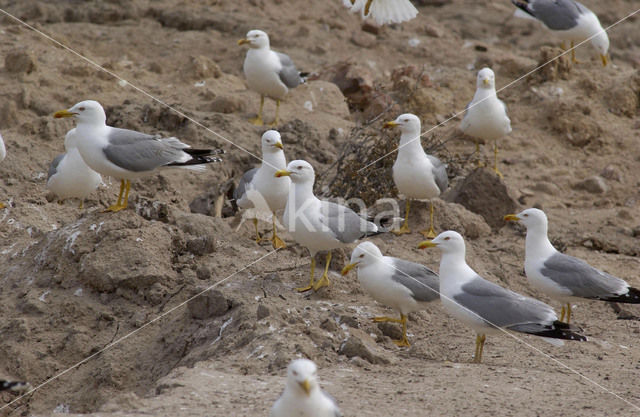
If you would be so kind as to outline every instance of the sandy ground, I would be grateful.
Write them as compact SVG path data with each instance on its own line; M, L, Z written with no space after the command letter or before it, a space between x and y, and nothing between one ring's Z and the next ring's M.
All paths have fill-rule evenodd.
M222 217L209 216L233 180L258 161L237 146L258 154L261 129L246 122L258 108L258 95L246 90L241 69L245 51L235 44L249 29L260 28L270 33L274 49L287 52L302 70L314 73L311 81L293 91L283 105L281 130L288 159L305 158L323 173L361 131L393 145L396 135L380 132L382 122L408 110L420 115L425 130L462 110L475 91L475 71L490 64L501 88L560 51L552 36L534 23L514 19L509 1L421 0L418 18L400 27L366 28L337 1L304 3L297 0L124 1L52 3L34 0L26 2L2 1L2 8L122 78L117 79L6 16L0 20L2 50L0 124L9 155L0 165L0 195L10 206L0 212L0 376L42 383L95 353L95 357L0 410L0 415L50 415L54 412L99 416L179 415L183 416L265 415L283 388L286 364L298 356L316 361L323 387L336 397L346 416L503 415L631 415L638 411L639 308L631 306L618 313L606 302L577 303L574 319L594 341L555 348L534 337L489 336L482 365L471 364L475 335L443 312L438 302L409 318L410 348L399 349L390 342L397 328L372 324L369 317L393 313L361 291L354 275L338 277L351 248L336 252L332 266L332 286L315 294L297 294L293 289L308 280L308 252L291 242L287 249L271 254L269 245L255 243L248 223L235 232L239 219L228 200L222 206ZM590 44L577 49L580 65L570 66L565 57L499 93L508 106L514 132L500 142L500 163L507 191L500 203L486 203L494 218L514 209L539 206L550 216L550 237L556 246L640 287L639 269L640 125L640 37L637 17L630 18L610 31L612 64L604 69ZM47 165L63 148L63 137L73 122L53 119L52 113L84 99L96 99L104 105L111 125L176 136L195 146L223 147L225 161L200 175L173 169L134 182L129 209L113 215L101 211L116 198L118 182L109 180L79 209L73 200L58 206L45 190ZM523 273L524 231L493 224L484 207L485 219L446 198L435 205L437 226L462 230L468 239L468 263L488 279L547 302L554 302L528 287ZM459 116L433 131L433 140L446 143L435 152L450 163L452 188L459 187L473 170L472 143L456 132ZM420 234L402 236L382 235L373 239L385 253L421 262L437 270L439 253L416 250ZM608 26L638 8L636 0L614 0L606 2L585 1ZM410 225L417 231L426 220L425 205L417 205ZM487 182L470 190L482 196L499 189ZM481 159L491 159L490 144L482 147ZM275 106L268 100L265 119L271 120ZM0 404L10 403L16 395L3 392ZM191 297L221 281L215 288L185 304ZM138 330L106 351L101 349ZM163 102L186 114L187 118L167 108Z

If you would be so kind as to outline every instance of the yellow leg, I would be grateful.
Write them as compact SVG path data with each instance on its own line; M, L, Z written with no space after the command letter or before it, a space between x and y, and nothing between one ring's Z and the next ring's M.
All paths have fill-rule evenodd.
M279 123L279 114L280 100L277 99L276 102L276 112L274 121L270 124L270 127L277 127Z
M481 363L482 358L483 348L486 338L486 337L483 333L482 335L478 334L476 340L476 348L473 362L477 363Z
M407 316L403 314L401 314L402 333L403 333L402 339L393 341L397 346L402 347L409 347L411 346L408 340L407 335Z
M6 205L5 204L0 202L0 209L2 209L6 208Z
M262 116L264 103L264 95L261 95L260 107L259 108L258 114L256 118L249 119L249 121L253 124L257 126L262 126L263 124Z
M402 319L400 319L384 316L378 316L380 317L376 317L372 318L372 321L376 323L383 322L389 322L398 323L402 323Z
M257 218L253 218L252 221L254 225L255 231L255 239L256 243L260 243L262 240L263 239L259 232L258 227L258 222Z
M563 322L565 317L566 311L564 304L561 309L561 314L559 320L559 321Z
M576 59L574 45L574 41L571 41L571 51L572 63L577 64L579 64L579 61Z
M406 201L405 218L403 224L400 229L396 230L392 232L397 235L406 234L410 233L410 229L409 228L408 223L410 208L410 200L408 197Z
M327 287L331 284L328 278L328 271L332 255L331 251L329 251L326 257L326 263L323 275L321 277L315 284L313 288L315 292L316 291L323 287Z
M567 303L567 319L566 323L569 324L570 324L572 310L571 309L571 304L569 303Z
M78 207L78 209L83 209L83 204L84 200L82 198Z
M429 229L426 229L420 232L426 239L432 239L436 237L436 234L434 228L434 223L433 219L434 215L434 206L432 202L429 202L430 206L430 225Z
M367 0L367 4L366 2L364 10L364 15L367 16L369 15L371 5L373 0Z
M277 236L276 218L276 214L274 211L272 214L273 231L273 235L271 241L272 241L272 245L274 249L279 249L286 248L286 245L284 241Z
M313 288L314 280L314 273L316 264L314 255L312 255L311 258L310 280L309 286L297 288L295 289L299 292L304 292L312 289Z
M484 167L484 163L481 161L480 154L480 145L478 140L475 140L475 152L477 160L477 167L480 168Z
M497 175L502 179L503 179L503 174L499 171L498 166L498 152L497 141L498 140L494 141L494 170Z
M130 184L129 180L121 180L120 190L116 204L109 206L104 212L116 212L121 210L127 207L128 194L129 190ZM124 198L124 205L123 202L123 195L125 192L126 189L126 195Z

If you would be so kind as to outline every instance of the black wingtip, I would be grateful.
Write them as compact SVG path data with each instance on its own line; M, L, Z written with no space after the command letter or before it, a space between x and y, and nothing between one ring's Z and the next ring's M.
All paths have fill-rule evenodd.
M629 286L628 292L624 294L617 296L603 298L599 298L604 301L631 304L640 304L640 290Z
M535 332L529 332L531 334L543 337L567 340L574 341L588 341L587 337L581 334L582 330L581 328L560 321L556 321L547 329Z
M512 4L525 12L530 15L533 16L533 15L529 9L528 8L528 2L525 0L525 2L524 3L516 0L511 0Z

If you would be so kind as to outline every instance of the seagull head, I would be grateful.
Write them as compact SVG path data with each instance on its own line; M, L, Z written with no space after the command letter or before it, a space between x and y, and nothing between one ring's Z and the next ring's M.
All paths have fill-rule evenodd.
M317 374L317 368L314 362L306 359L297 359L290 363L287 370L287 387L295 393L301 395L310 396L313 391L318 389Z
M297 183L304 183L309 182L313 184L315 177L314 170L310 163L306 161L302 160L294 160L288 164L286 169L276 171L275 176L278 177L289 176L292 182Z
M399 127L402 133L415 133L419 134L421 128L421 124L420 120L417 116L413 114L407 113L408 114L403 114L397 117L394 121L390 121L384 124L383 128Z
M262 136L261 142L262 146L262 153L275 153L283 151L283 145L281 140L281 136L279 132L275 130L267 130Z
M591 39L591 43L596 49L600 55L603 65L606 66L608 62L607 56L610 43L607 33L603 30L596 35Z
M525 226L529 230L538 230L546 232L547 224L547 217L545 213L541 210L536 208L529 208L517 214L509 214L503 217L505 221L512 221L517 222Z
M478 72L477 77L477 89L483 88L488 89L486 88L495 89L495 75L493 71L489 68L483 68Z
M437 247L445 254L448 253L460 253L464 254L465 250L465 243L463 237L458 232L452 231L446 231L441 233L432 240L427 240L420 243L418 247L422 249Z
M95 125L104 125L106 122L106 116L103 107L97 101L91 100L86 100L76 104L67 110L63 110L59 111L54 114L54 118L61 118L74 117L78 123L85 123Z
M252 30L247 33L245 38L238 41L238 45L248 44L251 49L257 49L268 48L270 47L270 43L268 35L264 31L258 30Z
M372 242L367 241L361 243L353 250L349 264L344 267L341 272L343 276L349 273L350 270L357 266L367 266L382 258L383 256L379 248Z

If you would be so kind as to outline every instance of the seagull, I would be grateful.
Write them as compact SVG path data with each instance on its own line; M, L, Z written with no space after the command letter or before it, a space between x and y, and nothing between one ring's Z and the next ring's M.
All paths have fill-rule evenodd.
M461 235L454 231L447 231L438 235L435 239L421 242L418 248L438 247L442 252L440 267L440 291L442 304L447 312L477 332L474 362L481 363L484 342L488 333L500 333L504 329L543 337L546 341L555 345L562 345L562 341L552 340L557 339L587 341L586 337L580 334L581 329L559 321L553 309L545 303L513 292L484 279L468 266L465 259L465 243Z
M547 236L548 224L547 217L543 211L535 208L529 208L516 215L511 213L503 218L507 221L514 221L524 225L527 229L525 245L525 273L532 286L551 297L563 303L561 311L561 322L566 317L566 322L570 324L571 314L571 301L582 298L594 300L636 304L640 304L640 290L630 286L626 281L606 273L591 266L582 260L559 252L553 247Z
M373 18L378 25L396 23L400 23L411 20L417 16L418 11L409 0L343 0L344 6L350 8L350 12L360 12L363 20L369 18Z
M400 312L400 319L387 317L374 317L373 322L392 322L402 324L403 339L393 341L397 345L403 347L410 347L407 335L407 317L409 313L425 309L427 303L439 299L439 279L437 274L428 268L420 264L389 256L384 256L378 247L374 243L366 241L359 244L352 253L350 261L342 270L342 276L348 274L351 269L357 267L357 276L360 284L375 300Z
M275 177L291 177L291 185L288 198L283 217L284 224L296 242L308 249L311 257L310 285L297 289L300 293L312 289L316 291L321 288L329 285L328 270L332 256L330 251L354 242L362 237L374 235L382 232L376 224L361 217L348 207L331 202L318 199L313 193L313 188L315 177L314 170L310 163L303 160L296 160L289 163L285 170L280 170L275 173ZM324 272L320 279L314 284L315 256L318 251L328 251Z
M464 117L460 125L460 129L467 135L489 141L494 141L494 171L498 176L503 177L498 169L497 154L498 156L497 140L511 132L511 126L504 102L497 98L495 87L495 73L489 68L482 68L477 75L477 88L474 96L471 102L467 105ZM476 140L476 152L479 152L479 145Z
M119 196L116 204L108 207L106 211L117 212L127 207L131 180L150 174L158 168L177 167L203 171L203 164L222 161L218 158L210 155L224 153L222 150L194 149L174 137L164 138L131 130L116 128L106 125L106 116L103 108L97 101L87 100L78 103L67 110L62 110L54 113L55 118L75 117L77 124L75 132L77 148L85 163L96 172L113 177L121 181Z
M275 402L270 412L270 417L341 417L343 416L333 398L320 388L317 379L317 368L314 362L306 359L298 359L291 362L287 369L287 378L284 391L280 398Z
M273 225L272 245L276 249L285 248L286 244L277 236L276 219L276 212L283 209L286 205L290 183L290 178L275 179L275 171L286 169L286 160L280 133L274 130L268 130L261 137L263 162L260 167L254 168L244 173L237 188L233 191L237 206L255 215L266 212L271 216ZM258 231L258 222L257 217L253 217L253 221L256 231L256 242L260 243L262 239Z
M404 223L399 230L393 232L397 234L410 233L408 222L411 199L429 200L438 196L448 188L447 166L434 156L425 153L420 142L421 130L420 118L412 114L402 114L396 120L385 123L384 128L399 126L401 131L400 143L397 158L393 166L393 179L399 193L406 197L406 206ZM434 238L435 234L433 219L434 211L433 203L430 203L430 229L419 232L426 238Z
M77 140L76 129L74 128L68 132L65 138L65 145L66 153L58 155L52 162L49 168L46 188L55 194L59 200L59 203L68 198L76 198L80 199L80 203L79 208L82 208L84 199L98 187L102 182L101 175L87 166L81 156L77 146Z
M575 55L574 42L582 42L588 39L599 53L604 67L607 65L607 55L610 43L607 33L603 29L597 16L583 4L573 0L524 0L520 1L510 0L517 8L516 17L533 18L538 20L562 39L564 49L564 41L571 41L572 62L577 63Z
M4 160L6 157L6 149L4 141L2 136L0 133L0 162ZM6 206L4 203L0 202L0 209L6 208Z
M280 101L285 97L289 90L296 87L304 81L292 60L288 55L271 50L268 34L260 30L252 30L247 33L245 38L238 41L238 45L248 44L250 48L247 52L243 66L243 70L250 89L259 93L261 97L259 112L256 118L249 120L254 124L259 126L263 125L262 116L265 96L273 98L276 102L276 112L275 119L271 126L277 126L279 122L279 113Z

